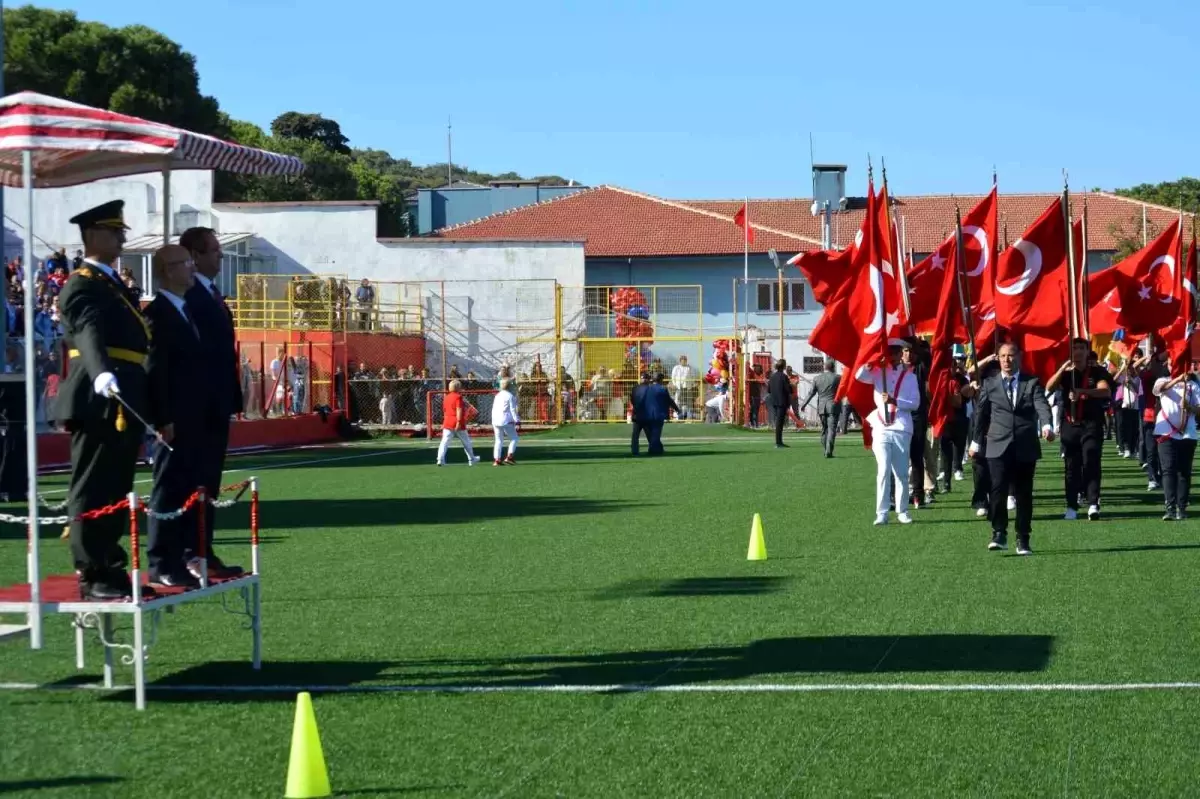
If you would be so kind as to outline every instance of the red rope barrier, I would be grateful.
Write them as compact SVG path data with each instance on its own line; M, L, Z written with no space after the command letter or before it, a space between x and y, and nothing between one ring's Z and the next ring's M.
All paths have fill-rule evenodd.
M207 519L207 510L205 506L206 489L202 486L197 489L184 507L185 511L193 501L198 500L201 504L201 509L196 513L197 521L197 542L196 557L204 559L207 559L206 523Z
M257 547L259 543L259 495L256 486L251 493L251 509L250 513L251 535L251 543L252 547Z

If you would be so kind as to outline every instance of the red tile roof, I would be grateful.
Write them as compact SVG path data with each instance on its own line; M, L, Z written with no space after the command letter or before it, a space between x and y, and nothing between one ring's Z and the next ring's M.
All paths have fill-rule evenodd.
M929 253L936 249L953 230L956 204L963 213L983 199L984 195L963 195L959 196L923 196L897 197L897 216L903 219L907 246L917 253ZM1126 235L1140 236L1143 203L1106 192L1082 192L1071 194L1073 213L1078 217L1086 202L1089 219L1089 250L1116 251L1117 243L1114 228ZM769 226L820 240L821 220L810 213L812 199L756 200L750 199L751 218ZM1008 242L1015 241L1060 194L1001 194L999 198L999 219L1002 238L1007 225ZM848 246L861 224L866 202L861 198L851 198L849 211L834 214L835 245ZM1151 232L1165 228L1178 214L1178 210L1155 205L1146 205L1146 214ZM691 206L723 214L739 208L743 201L690 201L683 201Z
M743 233L732 221L743 200L667 200L612 186L600 186L440 230L433 235L450 240L528 240L565 239L585 241L585 253L591 257L643 257L693 255L734 255L743 253ZM821 248L821 219L812 215L810 198L750 200L750 217L756 236L750 252L763 253L774 247L781 255ZM907 245L917 253L931 253L952 231L956 204L964 213L985 195L896 197L898 216L904 220ZM1105 192L1072 193L1073 212L1078 215L1086 203L1089 214L1089 249L1103 251L1117 250L1116 227L1133 236L1140 235L1143 203ZM1000 226L1010 242L1018 238L1059 194L1002 194L999 199ZM833 214L834 245L847 246L862 223L865 206L863 198L851 198L849 210ZM1152 229L1162 230L1177 216L1178 210L1147 204L1145 213Z
M744 249L742 229L733 224L733 214L737 208L725 213L608 186L600 186L436 231L435 236L452 240L477 239L544 239L548 237L584 240L586 255L592 257L640 257L694 255L741 255ZM821 240L759 224L751 217L756 239L750 246L751 253L764 253L773 248L783 255L819 248Z

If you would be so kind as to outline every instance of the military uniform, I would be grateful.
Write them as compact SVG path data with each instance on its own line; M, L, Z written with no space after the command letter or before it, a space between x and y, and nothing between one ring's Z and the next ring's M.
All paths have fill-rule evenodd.
M96 393L96 378L108 373L115 377L121 398L144 418L147 414L147 377L145 365L150 335L147 324L113 269L88 257L66 282L59 296L59 308L69 350L67 375L59 391L55 417L71 433L71 476L67 509L72 517L121 501L131 491L139 449L145 436L145 427L114 398ZM70 522L70 542L83 596L105 600L132 594L126 571L127 557L119 542L129 525L128 512L119 512L94 519ZM126 231L122 217L123 202L116 200L71 219L85 231L97 226Z

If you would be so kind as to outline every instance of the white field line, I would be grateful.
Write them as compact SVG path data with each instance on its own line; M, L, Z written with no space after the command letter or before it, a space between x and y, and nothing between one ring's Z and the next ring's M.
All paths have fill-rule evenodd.
M234 469L226 469L223 474L228 475L288 467L296 467L384 456L411 449L436 451L439 441L422 439L417 443L393 443L355 442L351 444L320 444L251 453L244 453L244 458L254 454L262 456L295 450L324 449L339 450L382 445L385 449L345 456L320 458L298 461L286 461ZM524 447L560 447L583 446L600 443L606 444L629 443L629 438L558 440L525 440ZM701 437L680 439L666 442L676 445L691 443L737 442L742 439L727 437ZM66 487L46 490L40 493L47 496L68 493ZM135 479L135 484L147 484L152 482L152 478Z
M1086 683L784 683L685 684L667 685L644 684L556 685L498 685L476 684L441 685L331 685L309 684L253 685L146 685L146 691L168 693L265 694L286 694L304 692L334 694L373 693L442 694L556 693L561 694L649 693L696 693L700 694L775 693L1038 693L1046 692L1079 693L1174 691L1200 690L1200 681L1174 682ZM0 682L0 690L17 691L47 690L52 691L133 691L133 685L119 685L107 690L100 682L64 685L17 682Z

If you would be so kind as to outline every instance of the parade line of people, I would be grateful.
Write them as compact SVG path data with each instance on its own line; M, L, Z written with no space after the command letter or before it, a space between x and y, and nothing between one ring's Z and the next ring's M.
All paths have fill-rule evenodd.
M1057 452L1064 465L1064 519L1076 520L1083 511L1092 522L1101 518L1103 442L1115 441L1118 457L1137 460L1147 474L1147 492L1163 491L1165 522L1186 519L1200 408L1200 363L1192 362L1187 372L1172 377L1166 351L1124 358L1113 373L1100 365L1086 338L1071 341L1071 356L1044 385L1032 371L1023 371L1021 348L1008 342L969 370L962 353L955 356L950 401L952 414L936 440L929 434L929 347L917 338L889 348L889 366L864 367L853 377L874 386L875 409L868 417L877 469L875 525L886 525L891 511L902 525L914 522L913 509L934 502L938 491L950 492L951 480L963 481L966 462L973 464L972 508L991 525L989 550L1007 550L1010 512L1015 516L1016 553L1031 555L1033 480L1045 444L1059 443ZM832 440L837 421L822 416L826 457L832 457Z

